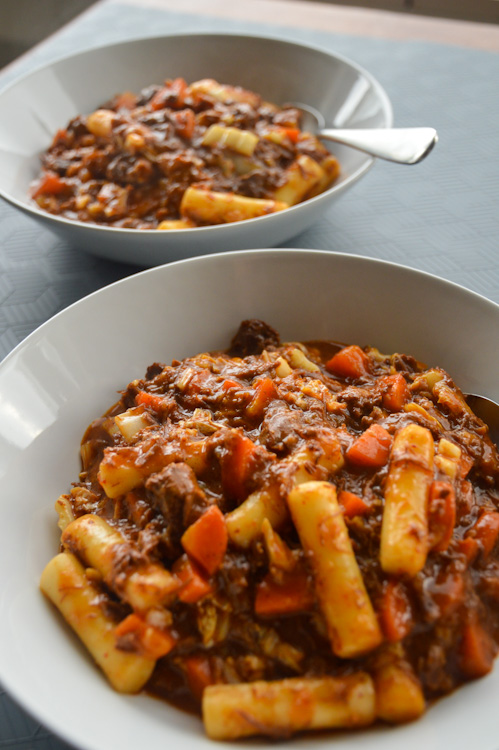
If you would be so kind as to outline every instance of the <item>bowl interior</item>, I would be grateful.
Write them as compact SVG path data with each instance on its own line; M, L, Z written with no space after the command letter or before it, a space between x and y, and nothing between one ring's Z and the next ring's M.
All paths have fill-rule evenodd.
M147 85L180 76L190 81L206 77L256 90L266 99L281 104L290 101L303 101L319 109L330 125L358 127L384 127L391 124L391 108L387 97L379 84L366 72L344 59L310 47L263 37L205 34L195 34L135 40L83 52L44 67L17 81L0 94L0 106L3 114L0 123L0 194L28 207L27 188L39 171L39 154L48 147L56 131L76 115L92 111L116 93L127 90L136 92ZM359 152L343 148L335 151L341 160L343 172L340 182L344 182L372 160Z
M384 262L332 253L294 250L269 250L215 255L160 267L121 281L68 308L32 334L0 366L0 571L0 679L21 704L57 733L85 750L107 750L111 747L134 750L138 747L184 747L188 750L213 748L197 720L146 696L126 697L113 692L77 641L38 592L39 573L57 550L58 540L54 502L78 474L78 443L88 423L116 400L116 392L134 378L142 376L149 364L226 346L243 318L261 317L279 330L284 340L326 338L412 354L422 361L448 369L459 386L499 399L499 349L489 346L499 323L499 307L469 291L425 274ZM492 674L439 701L421 720L409 725L334 736L348 750L421 750L440 750L446 742L456 750L493 750L499 734L499 715L495 708L499 679L497 667ZM295 739L293 747L323 747L334 735L321 734Z

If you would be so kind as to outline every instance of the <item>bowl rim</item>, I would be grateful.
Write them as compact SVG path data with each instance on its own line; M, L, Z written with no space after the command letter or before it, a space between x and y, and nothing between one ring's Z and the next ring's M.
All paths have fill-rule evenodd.
M386 127L392 127L394 118L392 103L385 89L375 76L360 64L342 54L330 51L320 45L304 43L286 38L282 38L269 34L194 31L187 33L175 33L155 35L141 35L106 44L91 45L74 53L64 54L38 66L14 79L0 90L0 100L7 92L45 70L68 61L84 57L92 53L115 49L134 44L154 42L175 38L210 37L268 41L316 52L339 61L352 68L367 79L379 97L386 120ZM135 236L138 230L141 236L156 236L159 229L140 229L110 226L71 219L44 211L31 202L27 192L26 201L22 201L6 192L0 185L0 197L23 212L60 227L75 228L88 231L102 231L120 236ZM367 160L340 184L334 184L324 192L305 201L288 207L285 212L301 213L305 207L314 204L319 205L337 192L344 191L366 173L374 166L376 159L365 155ZM234 226L230 223L169 230L160 234L166 238L170 236L197 237L225 226ZM239 222L246 227L280 215L280 211L272 214L249 219Z
M499 320L499 304L484 295L456 282L439 275L403 263L365 255L324 249L285 246L264 248L258 247L234 250L229 253L225 251L214 252L191 256L140 269L133 273L121 277L81 297L57 312L35 328L28 334L9 352L0 361L0 369L23 348L26 346L56 319L62 316L68 311L88 301L112 288L133 283L136 278L152 274L164 273L178 266L193 263L212 263L221 258L229 257L236 262L238 257L244 255L254 258L258 256L283 255L334 256L339 262L343 260L352 263L365 263L396 270L419 277L421 281L427 280L434 283L453 288L458 293L467 295L474 299L476 303L488 307L496 313Z

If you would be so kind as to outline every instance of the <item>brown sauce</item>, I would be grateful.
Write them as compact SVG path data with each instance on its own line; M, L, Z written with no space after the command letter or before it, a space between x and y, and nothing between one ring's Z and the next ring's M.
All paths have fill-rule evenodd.
M282 108L264 101L258 95L238 87L224 86L209 80L188 84L182 79L174 79L157 86L149 86L137 94L127 93L118 95L94 112L74 118L56 133L50 147L42 156L42 172L31 187L31 197L43 211L69 219L115 227L142 229L167 229L200 226L253 217L248 215L235 216L233 209L218 218L213 210L208 216L183 200L188 187L245 198L270 201L261 215L287 206L291 199L276 192L287 182L289 168L316 171L317 177L290 202L299 202L327 189L340 173L337 162L316 137L299 129L300 112L292 107ZM215 126L224 130L214 139L209 136ZM169 226L171 221L184 223Z
M446 440L460 457L453 481L435 464L433 481L451 483L455 497L455 521L446 544L429 549L424 568L413 577L403 576L394 581L403 593L409 623L405 636L386 629L381 612L386 588L393 578L380 565L380 538L388 462L374 468L346 461L334 474L315 465L316 478L332 481L340 498L343 491L359 497L363 511L344 515L366 589L383 626L384 644L398 642L428 700L450 692L460 684L490 670L499 645L499 546L496 528L499 515L499 458L483 423L462 407L462 394L444 370L428 369L408 355L384 356L374 349L361 350L364 369L355 376L338 374L330 361L344 346L329 342L309 342L304 346L282 345L270 326L253 321L251 327L244 322L230 352L239 354L212 353L150 368L150 377L131 382L111 414L120 414L141 405L151 424L128 443L117 430L110 430L114 417L96 420L84 434L85 462L78 486L99 497L69 495L76 516L91 512L110 517L146 560L162 563L170 571L182 553L182 535L207 507L218 504L226 518L251 493L272 485L285 497L292 482L290 458L308 448L319 451L334 437L345 456L356 438L376 423L392 437L411 421L430 431L436 450ZM177 646L159 661L146 690L185 710L199 712L200 696L190 689L187 662L193 656L205 659L211 682L233 682L260 679L273 680L288 676L340 674L360 669L370 671L377 658L377 651L349 661L333 655L317 599L306 610L271 616L255 614L255 598L264 578L283 575L270 564L268 551L259 533L245 549L230 539L222 564L210 578L211 592L195 603L174 602L170 608ZM131 454L146 480L111 503L102 490L97 473L103 458L128 461ZM279 536L304 572L309 566L293 524L287 518L278 527ZM490 651L477 666L464 651L469 629L477 623ZM243 437L256 445L244 472L229 468ZM394 378L406 388L398 408L386 395ZM164 468L185 463L194 468L177 475ZM278 377L279 358L292 364ZM263 380L268 394L256 401ZM431 385L437 378L444 388L437 392ZM292 360L296 350L307 359ZM307 582L313 593L313 581L309 570Z

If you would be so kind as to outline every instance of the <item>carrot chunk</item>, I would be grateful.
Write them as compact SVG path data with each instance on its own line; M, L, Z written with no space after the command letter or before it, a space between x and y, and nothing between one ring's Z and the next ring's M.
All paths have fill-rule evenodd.
M368 513L370 509L370 505L362 498L358 495L349 491L343 490L338 494L338 502L342 507L344 516L351 518Z
M397 373L383 378L383 386L382 405L387 409L392 412L400 411L407 400L409 395L409 390L405 379L402 374Z
M125 91L117 95L114 99L113 108L120 109L132 109L136 106L137 102L137 97L134 93L129 91Z
M478 542L475 538L471 537L465 537L457 542L457 547L458 553L464 557L467 565L471 565L475 559L478 554L479 548Z
M354 464L366 468L380 468L385 465L388 459L392 442L392 438L386 429L377 424L372 424L366 431L356 438L350 447L346 452L346 456L349 461Z
M221 458L222 483L224 494L228 497L241 501L247 496L246 484L252 472L252 463L257 451L257 447L250 438L238 432L234 432Z
M187 682L190 689L195 698L200 701L202 697L205 688L209 685L214 684L214 681L210 664L208 657L203 655L195 655L185 658L183 661Z
M149 107L155 111L163 108L167 106L179 107L183 106L187 87L185 80L181 78L177 78L172 80L167 81L164 86L155 93L149 103Z
M342 349L333 356L326 364L326 369L333 374L345 378L359 378L364 376L369 373L370 365L370 361L368 356L358 345L351 345Z
M480 542L484 556L487 557L492 551L499 537L499 512L493 511L484 511L474 525L474 537Z
M178 135L187 140L191 139L194 131L195 123L195 117L194 112L190 109L184 109L174 113L173 117L175 124L175 129Z
M247 408L247 414L251 417L261 417L265 408L277 395L277 392L274 383L271 378L262 378L255 383L255 393Z
M139 391L135 397L135 402L137 406L143 405L153 410L158 412L164 410L166 405L166 400L164 395L156 394L144 391Z
M468 622L464 625L459 652L460 659L459 662L461 670L468 678L473 679L483 676L491 671L493 665L495 653L495 648L491 638L475 616Z
M255 613L260 616L274 616L295 613L309 610L314 605L314 596L309 586L306 572L296 570L290 573L283 574L282 581L278 582L269 575L256 586L255 607Z
M188 527L182 536L181 542L185 552L201 566L209 575L213 575L220 566L225 555L228 541L228 535L224 515L216 505L212 505L205 511L201 517Z
M225 379L222 385L222 388L224 391L229 390L236 389L240 389L243 387L242 384L234 380L229 379Z
M284 129L286 135L293 143L297 142L301 133L300 129L298 128L286 127Z
M470 455L463 451L462 450L459 465L459 476L463 479L465 479L472 467L474 463L474 459Z
M402 640L411 630L413 626L413 615L411 605L404 587L399 581L389 580L384 587L379 609L380 623L384 634L387 640L393 642Z
M35 198L41 195L54 195L59 194L68 189L68 185L55 172L47 171L43 176L36 189L31 196Z
M115 628L115 633L118 640L118 645L120 642L128 648L132 645L143 655L152 659L158 659L170 652L176 643L176 638L168 631L149 624L146 620L135 613L131 613Z
M68 146L68 133L67 129L63 128L57 130L52 142L51 147L52 148L58 145L63 145Z
M448 547L453 535L456 517L456 504L454 488L449 482L443 481L435 481L430 485L429 505L428 509L429 519L430 547L437 552L445 551Z
M213 589L210 583L203 572L198 568L196 564L185 555L178 559L172 567L172 571L181 582L182 586L178 593L179 600L185 603L195 603L211 593Z

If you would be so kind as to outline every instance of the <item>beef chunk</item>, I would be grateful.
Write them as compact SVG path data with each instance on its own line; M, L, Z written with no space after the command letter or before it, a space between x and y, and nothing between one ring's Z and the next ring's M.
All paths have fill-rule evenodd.
M277 402L269 407L265 416L261 429L260 438L262 442L268 449L277 453L287 453L293 450L296 446L300 437L303 433L303 417L301 412L293 411L288 407L279 402Z
M193 470L185 463L171 463L159 472L150 476L146 482L145 487L149 498L153 505L160 513L166 522L166 530L163 540L168 556L177 557L181 552L180 539L185 529L197 519L208 505L208 501L204 492L199 486Z
M238 331L232 341L229 353L230 356L243 357L251 355L257 355L264 351L278 347L280 344L279 334L270 326L262 321L255 319L242 321Z
M246 175L242 175L239 179L237 185L237 192L250 197L261 198L265 198L268 193L278 187L281 178L281 174L279 170L275 168L269 168L265 170L258 169Z
M89 132L86 126L85 118L79 114L71 120L68 125L67 131L77 137L80 137L88 134Z
M148 367L146 373L146 379L151 380L158 375L164 370L165 366L164 364L155 362Z
M252 611L253 601L252 587L250 586L251 574L251 567L246 555L239 552L232 552L225 555L224 559L217 574L220 586L235 610L241 612L248 612Z
M108 163L106 170L106 178L110 181L119 184L129 184L142 185L149 182L154 179L156 175L154 166L147 159L134 157L129 155L118 155Z

